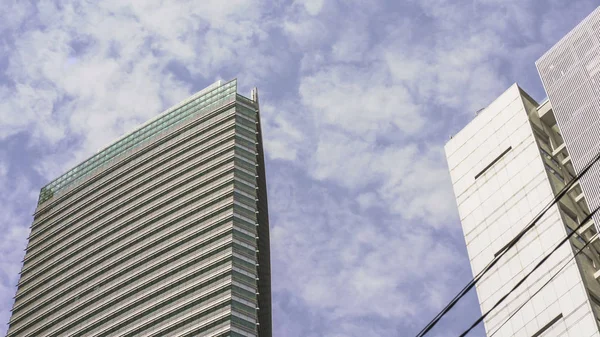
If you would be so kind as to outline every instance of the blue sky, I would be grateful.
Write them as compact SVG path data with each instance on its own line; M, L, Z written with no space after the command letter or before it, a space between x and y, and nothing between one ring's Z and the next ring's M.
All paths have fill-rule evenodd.
M549 0L530 1L518 0L293 1L215 0L191 1L40 1L3 0L0 6L0 190L0 334L5 333L28 233L40 187L162 110L219 79L236 78L246 96L254 85L259 88L266 146L271 228L274 336L362 336L413 336L472 277L442 148L447 138L468 123L477 112L516 81L538 101L545 96L533 62L598 5L595 1ZM475 320L480 311L473 293L430 335L455 336ZM470 335L484 335L481 328Z

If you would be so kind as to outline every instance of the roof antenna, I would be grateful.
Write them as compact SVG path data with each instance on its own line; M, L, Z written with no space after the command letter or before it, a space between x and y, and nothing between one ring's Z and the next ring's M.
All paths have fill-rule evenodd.
M258 95L258 91L257 87L254 87L251 92L251 99L256 103L258 103L259 99Z

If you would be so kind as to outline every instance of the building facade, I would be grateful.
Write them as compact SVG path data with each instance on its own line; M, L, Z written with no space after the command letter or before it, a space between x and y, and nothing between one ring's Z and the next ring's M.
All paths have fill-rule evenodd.
M251 99L238 94L236 79L225 83L219 81L164 112L42 188L33 223L9 325L7 336L271 336L271 305L269 227L264 160L257 89L252 90Z
M554 197L574 175L572 168L564 165L560 157L555 156L557 145L552 141L559 139L550 102L538 104L515 84L477 115L475 119L449 141L445 148L472 270L475 276L506 247ZM571 245L564 245L497 308L483 321L488 336L599 336L597 316L600 311L600 284L595 279L600 263L599 255L600 247L595 227L591 221L571 241ZM486 312L522 278L571 231L576 228L588 211L580 188L575 187L543 216L537 225L510 249L476 286L482 312ZM576 249L581 248L586 240L595 241L574 258ZM560 153L568 155L563 145ZM550 280L552 274L558 275Z
M576 172L580 172L600 151L600 6L539 59L536 63L542 82L553 108L562 137L571 157L568 159ZM588 173L582 177L580 184L592 209L600 208L600 164L592 167ZM594 216L595 223L600 223L600 213Z
M506 246L583 170L600 151L600 6L536 62L548 99L539 104L515 84L475 117L470 123L447 143L445 148L450 172L473 274L477 275L497 256L506 250L505 254L476 286L482 312L486 313L569 234L573 233L568 245L563 245L513 293L484 320L487 336L600 336L600 241L598 237L599 213L587 222L581 223L600 203L600 164L593 165L515 246L507 250Z
M445 148L473 274L476 275L506 247L575 175L572 167L564 160L568 153L562 143L549 100L539 104L515 84L476 116L474 120L449 141ZM500 306L491 313L484 322L488 336L600 336L597 319L600 312L600 284L596 279L600 265L600 244L593 221L589 221L571 240L571 245L563 245L515 292ZM576 185L555 205L540 220L482 279L476 287L481 309L485 313L523 277L590 213L580 186ZM576 252L591 239L592 243L576 256Z

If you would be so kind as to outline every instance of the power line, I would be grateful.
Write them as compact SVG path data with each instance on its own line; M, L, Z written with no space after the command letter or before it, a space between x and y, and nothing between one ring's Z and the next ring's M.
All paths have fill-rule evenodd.
M570 237L587 223L592 217L600 208L599 206L583 220L577 227L574 231L570 233L548 254L541 260L536 265L532 270L528 273L506 294L495 303L493 307L489 309L486 313L481 316L465 331L459 337L463 337L465 336L491 313L491 311L498 307L503 301L521 285L525 282L530 275L534 272L555 252L566 242L570 239Z
M504 321L489 337L493 336L507 323L534 297L546 286L557 276L559 275L562 270L568 266L571 261L575 259L575 257L581 253L588 245L598 237L598 234L596 234L591 237L589 241L570 258L568 260L565 264L558 269L555 274L552 275L550 279L546 282L532 295L524 302Z
M531 230L547 211L559 201L571 188L600 158L600 153L598 153L576 176L567 183L564 187L544 209L514 238L506 245L504 249L499 252L488 265L475 276L432 320L415 336L418 337L422 337L427 333L455 306L457 302L469 292L476 284L506 253L512 247L530 230Z

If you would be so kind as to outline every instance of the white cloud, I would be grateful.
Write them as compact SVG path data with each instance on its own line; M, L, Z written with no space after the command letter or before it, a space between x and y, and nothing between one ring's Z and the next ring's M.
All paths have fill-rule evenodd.
M326 0L299 0L298 3L302 4L307 12L311 15L318 15L321 11L324 5L325 1Z
M333 34L333 33L328 30L326 24L314 18L307 16L296 16L294 15L283 22L281 25L285 33L290 36L289 43L297 47L301 50L305 50L321 46L323 46Z
M33 12L34 8L33 4L23 2L18 0L5 0L0 8L0 18L2 18L2 23L0 26L0 33L5 34L13 33L23 22L27 16Z
M364 26L353 25L347 28L345 27L339 38L331 47L332 59L333 60L341 62L362 62L365 58L365 53L367 53L369 49L369 37Z
M263 130L263 134L265 147L265 152L269 159L279 159L293 161L298 160L298 153L302 146L306 141L306 137L301 128L303 123L300 115L295 118L283 118L284 112L281 110L293 109L293 105L285 106L279 106L279 110L271 103L261 104L261 122Z
M452 281L453 277L439 271L455 269L460 263L459 253L443 240L437 240L432 232L419 226L402 223L399 218L381 216L373 218L360 215L352 209L354 204L345 197L332 196L325 187L311 185L305 192L299 191L295 194L292 205L273 205L272 254L275 265L279 266L274 272L279 282L273 284L275 293L290 290L298 294L302 301L314 314L323 315L329 333L337 332L343 335L361 335L350 323L362 317L374 315L383 319L392 319L398 326L416 317L427 308L438 304L437 299L428 297L428 292L418 283L430 279ZM277 185L280 180L296 179L290 175L278 174L278 178L270 184ZM411 286L413 292L397 291ZM379 336L373 331L363 336ZM347 325L345 329L339 330L340 325Z
M192 74L209 73L224 66L250 64L261 59L253 48L255 40L267 38L262 26L269 26L268 20L259 21L261 6L253 1L237 0L224 7L217 1L203 2L202 6L184 2L166 3L161 1L135 2L106 1L99 3L64 2L59 10L53 1L40 1L35 19L45 26L43 30L29 29L15 34L15 47L9 55L8 75L17 82L16 87L0 86L0 119L2 123L0 139L26 130L34 135L37 144L52 148L69 137L79 137L78 147L70 149L68 158L62 161L62 170L75 164L165 108L190 94L191 83L184 83L167 73L167 65L174 60L184 63ZM269 67L245 67L240 76L248 75L243 80L256 80L265 71L278 66L276 61ZM58 172L44 172L49 179ZM246 50L252 51L247 55L240 56Z
M419 132L425 123L418 106L414 104L411 96L403 85L388 84L384 75L377 70L362 71L349 66L340 66L331 68L303 78L300 84L300 94L303 102L318 124L335 126L359 136L367 134L393 132L397 129L403 134L413 135Z
M356 199L358 203L362 209L366 209L377 205L378 203L378 197L376 193L372 192L367 192L365 193L361 193Z
M446 109L459 110L459 113L473 113L490 102L506 85L506 79L501 72L498 64L506 56L502 41L498 35L491 31L480 31L464 36L458 36L436 42L435 47L426 49L420 46L411 51L407 51L398 45L388 45L383 48L383 56L393 77L405 84L417 92L420 103L429 106L435 105L442 106Z
M420 219L426 225L451 228L455 224L446 220L456 216L456 208L443 153L438 147L419 149L416 145L408 143L404 146L381 146L333 131L324 131L318 142L317 148L309 164L311 175L316 179L336 182L351 191L357 192L368 186L370 191L367 197L359 195L359 203L365 207L371 206L374 200L381 201L386 210L412 220Z

